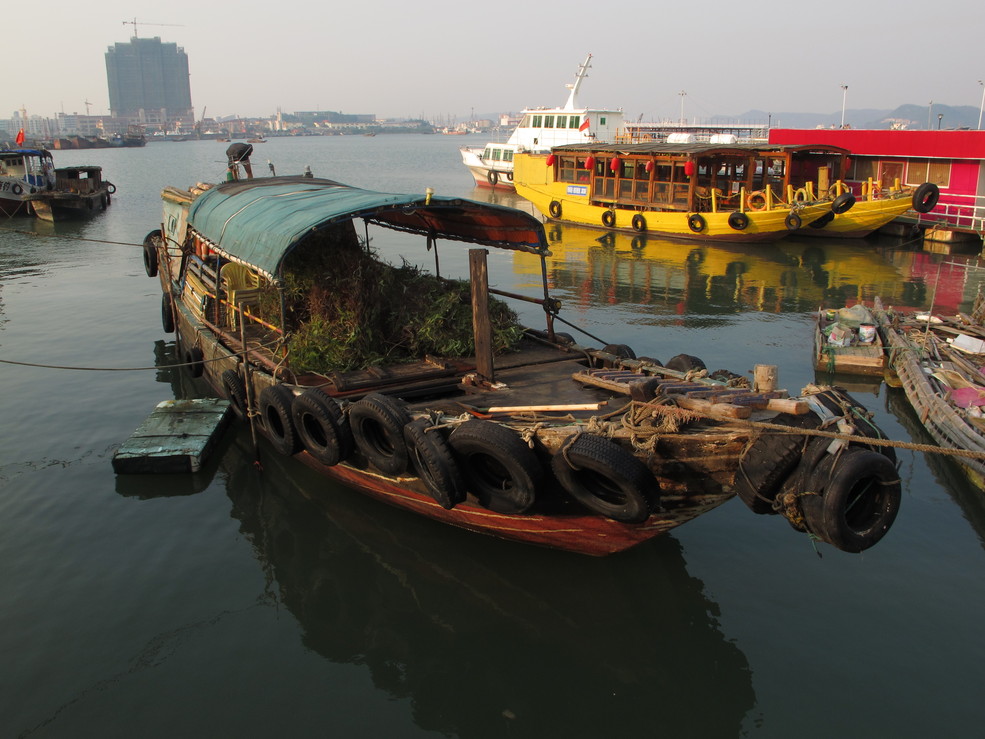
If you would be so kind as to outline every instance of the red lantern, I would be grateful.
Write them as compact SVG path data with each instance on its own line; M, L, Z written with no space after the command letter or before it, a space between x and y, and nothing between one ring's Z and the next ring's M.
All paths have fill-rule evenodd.
M617 172L619 168L621 161L619 157L613 157L610 162L609 168L613 172Z
M690 160L686 162L685 161L684 170L685 175L690 176L694 175L695 171L695 165L693 160Z
M595 158L592 156L588 156L585 161L585 169L590 170L594 169Z
M647 173L651 173L653 171L654 167L654 163L651 159L651 161L646 162L645 169Z
M552 152L552 154L549 154L546 160L546 163L548 167L553 166L555 161L555 156Z

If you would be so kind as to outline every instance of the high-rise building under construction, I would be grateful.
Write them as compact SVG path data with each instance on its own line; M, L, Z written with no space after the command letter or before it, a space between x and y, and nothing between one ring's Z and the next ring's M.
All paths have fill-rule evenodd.
M141 38L134 36L129 43L117 43L109 48L105 54L111 114L115 117L127 118L136 123L160 125L170 128L178 123L189 126L194 124L194 114L191 102L188 57L182 48L173 43L163 43L159 37Z

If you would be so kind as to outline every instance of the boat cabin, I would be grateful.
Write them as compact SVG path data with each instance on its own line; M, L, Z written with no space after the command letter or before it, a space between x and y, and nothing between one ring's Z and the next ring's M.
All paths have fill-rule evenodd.
M770 208L783 204L818 200L843 175L847 152L837 147L812 146L790 147L734 144L724 145L702 144L645 143L641 144L575 145L555 147L547 163L554 166L554 181L570 183L569 194L588 194L592 205L625 207L652 210L707 212ZM586 192L579 193L571 188L585 188Z
M51 153L47 150L25 149L0 151L0 178L11 178L1 186L5 190L10 190L13 186L12 182L17 179L27 184L30 192L46 188L54 183L54 167Z
M55 190L84 194L88 194L98 191L103 185L101 166L87 165L61 168L55 169Z

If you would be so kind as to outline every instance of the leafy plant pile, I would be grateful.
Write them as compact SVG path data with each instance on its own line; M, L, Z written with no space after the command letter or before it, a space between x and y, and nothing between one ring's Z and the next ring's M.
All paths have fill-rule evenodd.
M346 371L421 359L426 355L453 357L473 355L474 348L470 288L468 282L440 279L404 262L399 268L383 263L363 249L310 250L285 267L285 316L290 331L288 349L292 368L298 372ZM500 353L515 350L523 334L515 313L499 300L490 300L493 352ZM267 320L279 324L280 313L279 298L275 291L266 291L259 308Z

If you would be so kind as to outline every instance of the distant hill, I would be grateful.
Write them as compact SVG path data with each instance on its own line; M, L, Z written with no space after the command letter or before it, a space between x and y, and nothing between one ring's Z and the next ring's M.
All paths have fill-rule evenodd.
M890 129L896 122L910 129L936 129L939 123L943 129L968 128L977 129L980 110L972 106L949 106L941 104L923 106L907 104L892 110L870 109L846 109L844 122L854 128L871 129ZM738 122L749 123L770 123L772 127L794 128L838 127L841 122L841 110L831 113L794 113L790 112L770 113L759 110L750 110L737 117L716 116L709 122L716 123ZM938 122L938 114L943 116Z

